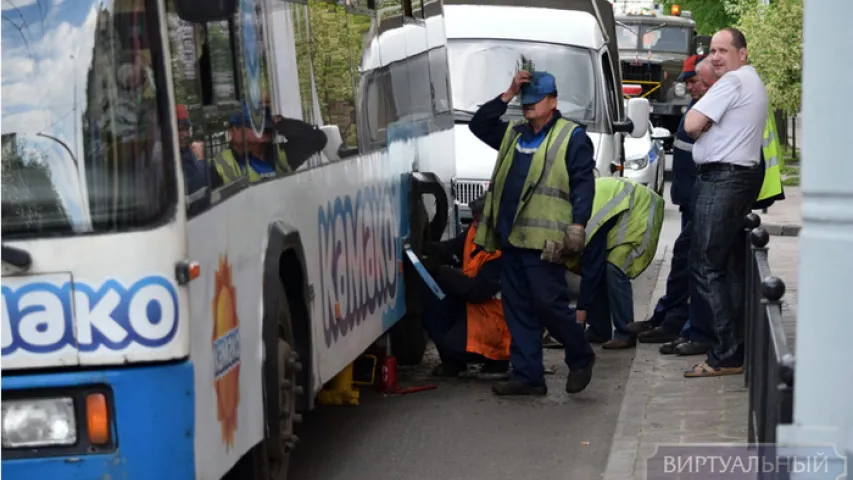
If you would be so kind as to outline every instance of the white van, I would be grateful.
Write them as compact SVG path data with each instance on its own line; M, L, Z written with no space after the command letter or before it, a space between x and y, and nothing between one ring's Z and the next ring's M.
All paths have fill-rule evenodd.
M633 98L624 105L612 5L606 0L445 0L445 28L447 39L455 130L456 172L454 183L455 202L463 223L470 221L469 202L483 194L491 177L497 152L475 137L468 128L468 123L479 106L505 91L522 62L532 61L535 69L551 72L557 81L559 108L563 116L585 126L594 146L597 175L621 175L624 162L623 138L626 133L639 139L648 130L649 108L647 99ZM521 108L516 98L510 106L504 119L523 119Z

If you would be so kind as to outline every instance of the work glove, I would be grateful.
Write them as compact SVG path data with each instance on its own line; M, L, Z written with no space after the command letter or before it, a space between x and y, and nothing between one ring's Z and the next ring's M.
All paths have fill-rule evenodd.
M540 258L551 263L562 264L566 263L572 257L577 256L582 252L585 245L585 230L583 226L579 225L572 225L566 230L562 243L554 242L549 240L545 242Z

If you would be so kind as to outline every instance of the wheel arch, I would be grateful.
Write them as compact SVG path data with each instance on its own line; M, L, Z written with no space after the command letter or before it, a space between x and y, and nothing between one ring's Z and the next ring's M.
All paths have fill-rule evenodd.
M282 222L274 222L269 226L267 247L265 252L263 276L263 340L266 351L263 376L265 385L278 385L278 370L276 362L267 360L276 359L279 332L277 327L276 308L278 297L283 288L289 301L292 321L291 329L294 342L293 347L298 354L304 368L297 374L297 384L303 387L305 394L301 395L297 402L297 409L305 411L313 408L313 357L310 307L312 300L312 292L308 279L304 249L299 231L292 225ZM276 415L270 415L265 420L270 431L278 428ZM277 412L277 405L266 405L268 412ZM272 403L269 398L266 403Z

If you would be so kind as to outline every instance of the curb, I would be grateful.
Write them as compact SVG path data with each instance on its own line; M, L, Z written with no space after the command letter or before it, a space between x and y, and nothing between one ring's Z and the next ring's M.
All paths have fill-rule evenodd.
M759 227L767 231L769 235L774 236L798 236L801 229L801 225L793 224L774 224L770 223L766 224L762 223Z
M648 367L658 355L656 349L646 348L637 348L625 386L625 391L607 461L602 480L628 480L645 478L645 466L641 466L639 472L635 467L639 454L641 426L638 421L645 417L651 386L646 375ZM665 282L660 281L668 262L671 261L671 246L667 245L660 259L661 265L648 309L644 314L652 314L657 299L665 293Z

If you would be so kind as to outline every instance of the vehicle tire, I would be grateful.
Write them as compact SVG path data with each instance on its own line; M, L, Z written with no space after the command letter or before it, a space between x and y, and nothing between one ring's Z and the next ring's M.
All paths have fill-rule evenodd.
M279 336L276 351L269 357L277 361L280 374L278 384L273 386L264 384L264 405L270 400L269 395L275 396L278 404L280 434L278 439L265 438L246 455L225 478L237 480L286 480L289 466L290 454L298 441L294 427L301 421L301 417L296 411L296 397L302 393L302 388L297 385L297 374L302 368L298 354L295 349L292 325L292 314L287 296L282 288L277 305L278 330Z
M419 287L423 281L410 264L406 263L405 274L407 313L389 331L392 353L400 366L413 366L420 363L425 353L427 345L427 335L422 323L420 298L418 290L413 290ZM421 253L425 245L430 241L431 227L426 209L420 197L414 197L413 201L417 202L411 225L411 246L416 253Z
M421 316L416 314L407 314L390 329L391 346L392 352L397 361L397 364L401 366L411 366L418 365L422 360L426 350L427 344L427 335L424 329Z

